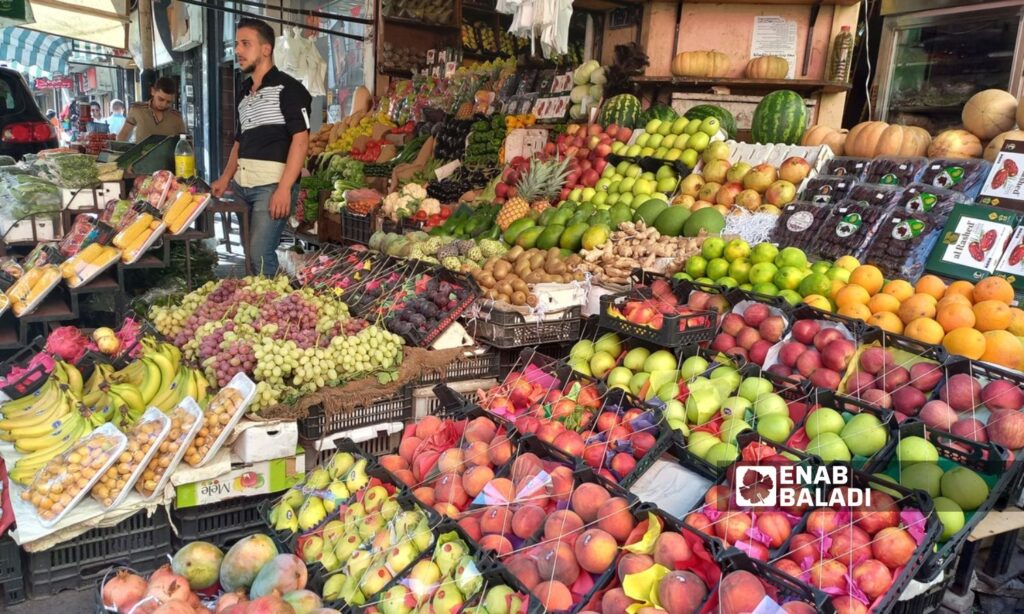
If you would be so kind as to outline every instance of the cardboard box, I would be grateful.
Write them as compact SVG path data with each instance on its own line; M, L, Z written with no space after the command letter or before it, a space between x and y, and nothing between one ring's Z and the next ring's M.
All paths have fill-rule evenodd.
M75 190L71 189L62 189L62 202L65 209L82 211L103 210L108 201L121 199L121 184L117 182L104 182L98 187Z
M1014 232L1000 260L996 267L995 274L1005 278L1016 290L1024 290L1024 226L1018 226Z
M297 423L293 421L248 424L232 445L232 463L254 463L288 456L298 445Z
M305 451L299 446L293 456L248 464L233 464L227 473L214 477L176 486L175 506L179 509L209 504L240 497L273 493L283 491L297 484L304 478L305 468Z
M938 241L931 251L925 268L930 272L956 279L978 281L992 274L1003 256L1010 239L1021 220L1021 215L1017 212L1006 209L982 205L960 205L955 206Z
M982 187L978 198L978 202L986 205L999 206L1024 212L1024 141L1014 140L1005 140L1002 149L995 159Z

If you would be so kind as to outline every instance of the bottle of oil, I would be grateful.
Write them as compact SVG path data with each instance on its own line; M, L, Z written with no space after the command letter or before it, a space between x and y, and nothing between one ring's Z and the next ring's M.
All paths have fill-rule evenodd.
M195 157L194 150L188 139L188 135L182 133L175 148L174 156L175 162L175 175L179 178L191 178L195 176Z
M836 37L833 43L829 66L828 77L829 81L844 82L849 81L853 57L854 39L849 26L843 26L840 33Z

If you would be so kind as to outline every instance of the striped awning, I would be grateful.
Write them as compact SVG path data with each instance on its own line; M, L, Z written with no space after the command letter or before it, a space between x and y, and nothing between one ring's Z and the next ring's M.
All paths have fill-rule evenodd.
M72 42L66 38L45 34L19 27L0 28L0 60L35 68L50 74L63 75L68 74L68 60L72 52Z

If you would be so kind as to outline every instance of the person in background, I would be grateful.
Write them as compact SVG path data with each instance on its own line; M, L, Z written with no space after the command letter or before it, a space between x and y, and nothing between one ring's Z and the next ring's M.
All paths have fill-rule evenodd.
M90 104L90 111L92 119L91 121L99 123L103 122L102 107L98 101L92 101Z
M244 18L237 23L235 55L242 73L247 76L236 99L237 111L235 142L222 175L211 184L213 196L219 197L229 189L252 208L250 235L250 248L257 273L274 276L278 269L277 249L286 223L297 197L298 180L303 167L309 140L309 116L312 98L306 88L298 81L275 67L273 61L275 35L270 26L261 20Z
M119 134L125 123L126 118L125 113L125 107L124 102L118 99L113 99L110 106L111 114L106 120L111 134Z
M55 110L51 109L47 111L46 115L48 122L52 125L59 144L63 145L65 142L65 136L62 125Z
M177 84L172 78L160 77L150 89L150 98L147 102L131 104L124 123L117 135L117 141L141 142L152 135L175 136L188 132L182 115L172 107L177 95Z

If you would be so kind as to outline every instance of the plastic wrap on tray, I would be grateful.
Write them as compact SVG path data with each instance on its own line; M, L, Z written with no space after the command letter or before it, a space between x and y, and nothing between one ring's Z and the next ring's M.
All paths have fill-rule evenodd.
M243 371L236 374L228 384L219 390L206 407L204 411L204 424L200 429L184 457L185 462L194 467L201 466L210 460L231 433L255 395L255 385Z
M126 447L115 462L102 476L92 488L90 495L106 509L118 506L124 501L152 458L157 452L158 447L170 430L170 418L157 408L151 406L127 432L128 439Z
M988 161L981 159L951 159L939 158L930 160L924 169L920 179L920 183L957 191L972 200L977 197L992 165Z
M928 162L927 158L921 157L893 156L882 156L872 160L864 175L864 182L885 185L907 186L918 179Z
M880 207L884 207L895 205L903 193L903 187L866 183L860 183L852 187L846 200L862 203L868 205Z
M162 490L172 471L176 468L191 442L203 424L202 411L191 398L187 399L169 412L171 423L166 437L159 445L158 450L134 485L135 490L145 498L151 498Z
M800 194L799 200L824 205L840 201L847 196L857 181L855 178L836 176L818 176L807 180L803 190Z
M833 205L828 216L820 228L816 228L816 242L813 250L821 259L835 260L845 255L852 255L856 258L867 247L880 225L892 208L875 207L854 201L844 200Z
M877 265L887 279L916 279L924 272L925 264L931 250L939 239L949 214L933 211L926 214L910 214L897 210L890 214L883 222L871 243L862 255L861 260Z
M866 169L871 160L867 158L845 157L834 157L826 162L825 167L822 171L823 175L850 177L859 179L863 178Z
M830 212L830 206L820 205L801 201L788 204L783 208L779 219L772 233L771 241L782 246L790 246L808 249L813 246L822 224Z
M934 210L948 215L955 205L965 201L965 197L962 193L938 187L921 182L916 182L906 187L897 204L897 209L909 213L927 213Z

